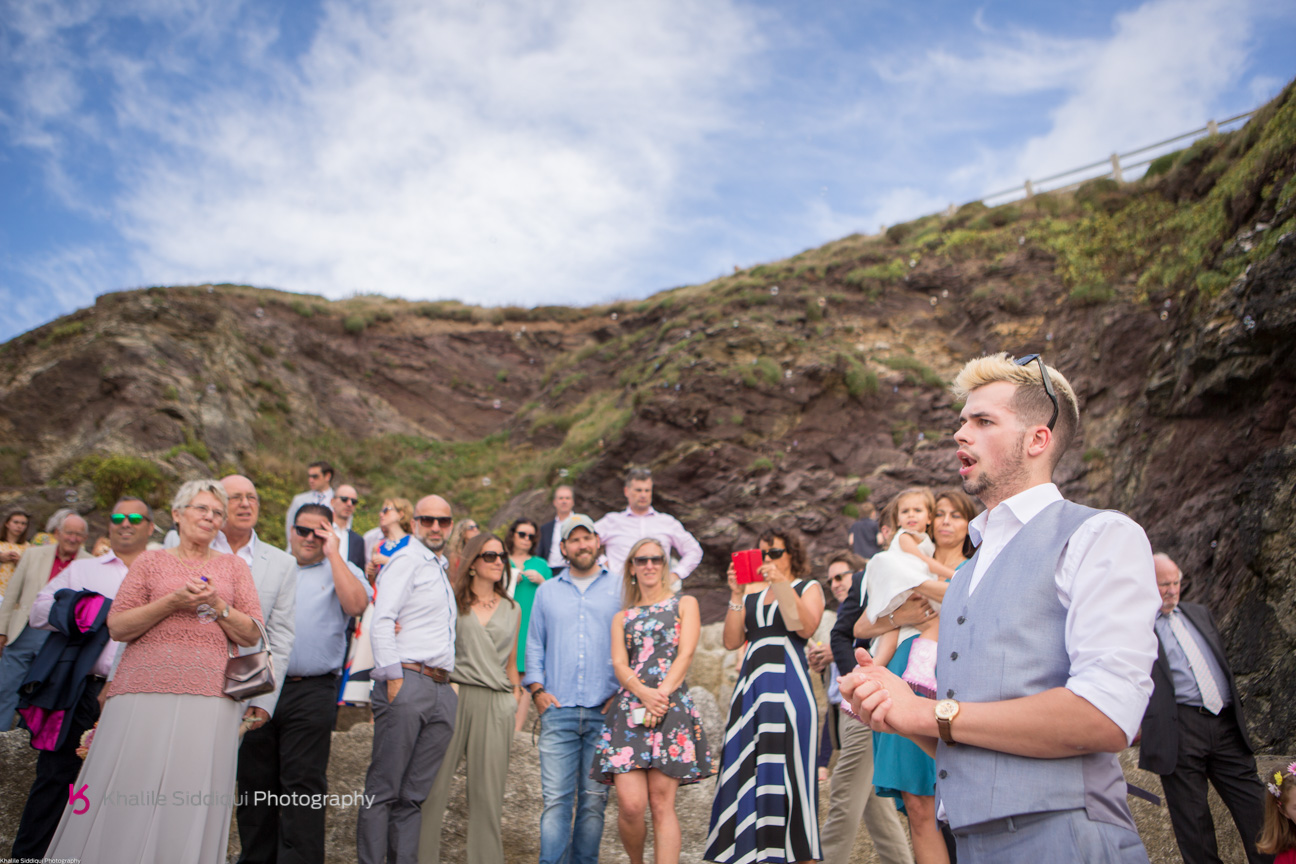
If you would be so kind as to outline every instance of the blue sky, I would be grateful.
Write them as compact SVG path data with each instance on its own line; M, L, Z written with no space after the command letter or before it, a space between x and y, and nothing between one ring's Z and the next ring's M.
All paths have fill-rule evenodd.
M408 0L212 3L195 0L0 0L0 339L7 339L115 290L154 284L246 283L341 298L359 292L496 304L589 303L640 297L890 224L1152 142L1257 107L1296 76L1296 6L1250 0L972 4L710 0L491 2Z

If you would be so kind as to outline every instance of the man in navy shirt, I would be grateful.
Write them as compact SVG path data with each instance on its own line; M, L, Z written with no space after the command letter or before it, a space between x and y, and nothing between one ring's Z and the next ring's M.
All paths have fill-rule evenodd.
M575 513L562 524L562 550L570 568L539 586L534 601L527 639L525 685L529 688L540 719L539 751L543 802L539 864L596 864L602 835L607 788L590 777L596 745L604 729L604 715L617 689L611 658L611 622L622 606L622 579L599 566L600 543L591 519Z

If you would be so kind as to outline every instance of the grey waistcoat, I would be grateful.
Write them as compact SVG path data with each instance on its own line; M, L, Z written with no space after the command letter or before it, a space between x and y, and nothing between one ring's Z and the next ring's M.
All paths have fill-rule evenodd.
M1061 500L1045 508L1010 541L991 564L971 596L967 593L977 556L955 573L942 604L937 671L938 697L970 702L991 702L1023 697L1066 685L1070 666L1064 631L1067 611L1058 599L1054 575L1069 539L1082 523L1100 511ZM1056 759L1028 758L960 744L950 747L942 741L937 744L937 794L953 829L1020 814L1084 808L1090 819L1136 829L1127 801L1125 781L1116 754L1103 753ZM958 722L956 718L952 725L956 742Z

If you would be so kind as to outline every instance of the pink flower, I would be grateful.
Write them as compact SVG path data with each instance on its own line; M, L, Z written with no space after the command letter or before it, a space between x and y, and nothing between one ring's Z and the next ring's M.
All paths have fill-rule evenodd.
M675 745L671 745L668 749L669 756L673 759L678 759L680 752L680 748Z
M609 759L610 766L615 767L623 767L629 764L633 755L633 747L623 747L616 754Z

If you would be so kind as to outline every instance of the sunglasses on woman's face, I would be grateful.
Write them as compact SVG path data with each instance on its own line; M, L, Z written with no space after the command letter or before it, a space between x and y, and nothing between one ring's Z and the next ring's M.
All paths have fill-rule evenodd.
M773 548L762 551L762 560L777 560L783 557L787 550L782 548Z
M664 561L664 557L660 555L656 556L637 556L632 559L633 563L638 566L655 565L660 566Z
M477 558L488 563L494 563L500 560L504 557L504 553L493 551L487 551L479 554Z
M535 534L519 530L515 532L515 536L525 539L531 540L535 538Z
M115 513L110 516L110 520L113 525L120 525L127 520L132 525L139 525L146 519L142 514L134 513L127 514L121 513Z
M383 514L394 511L396 508L389 506L385 506L381 508L380 513Z

